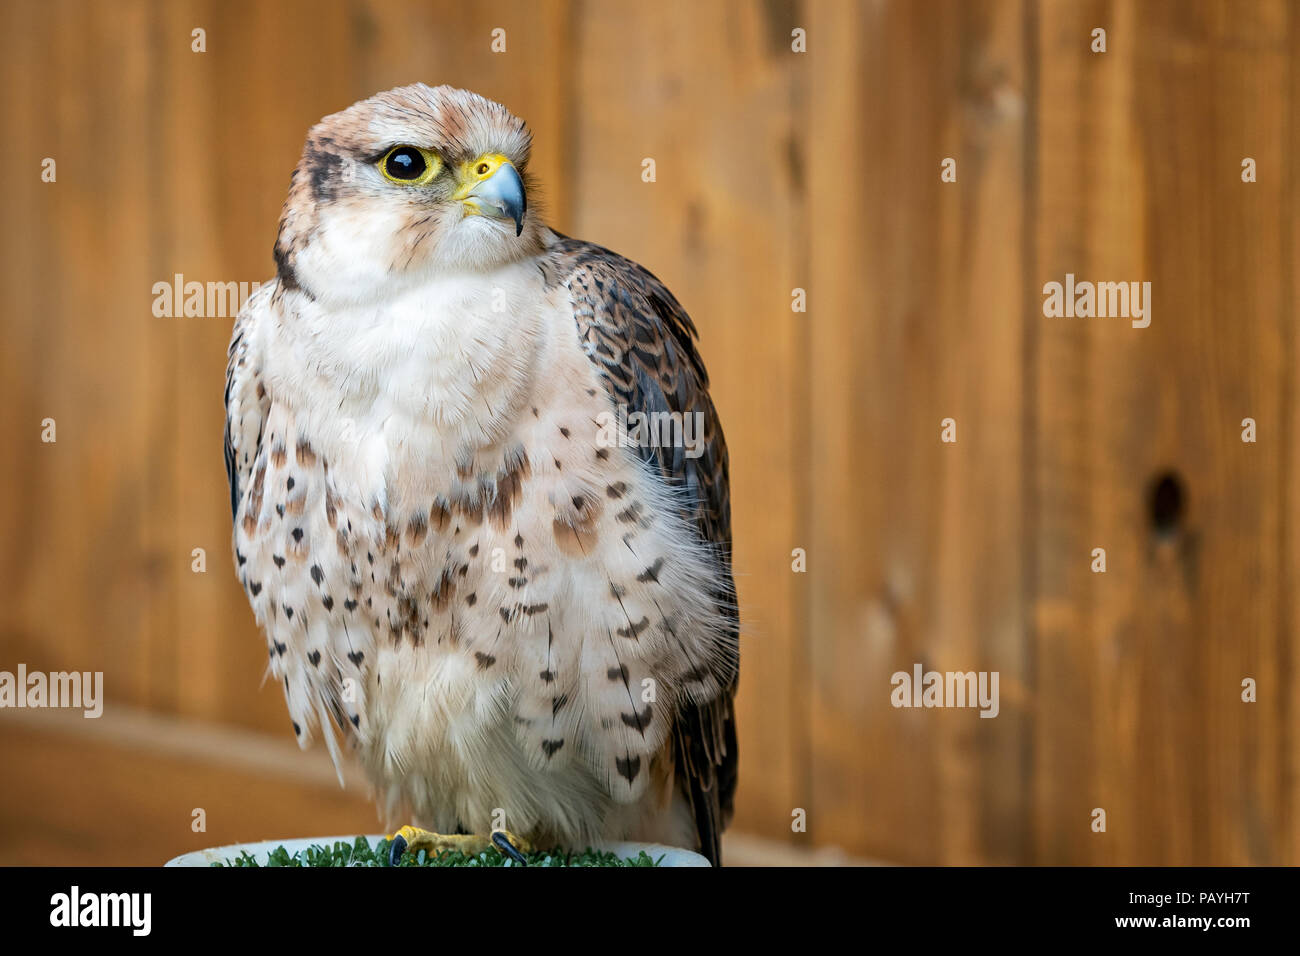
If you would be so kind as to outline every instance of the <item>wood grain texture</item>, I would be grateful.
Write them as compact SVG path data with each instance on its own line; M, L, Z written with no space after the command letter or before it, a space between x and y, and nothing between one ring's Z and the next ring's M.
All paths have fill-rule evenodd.
M1288 74L1282 4L1233 5L1159 3L1096 5L1045 4L1039 20L1040 68L1036 277L1152 281L1152 322L1146 330L1112 319L1042 319L1034 370L1037 423L1034 505L1038 573L1034 599L1038 699L1034 789L1037 853L1042 862L1282 863L1286 713L1280 692L1241 703L1241 680L1253 676L1261 687L1286 687L1281 661L1289 635L1281 631L1282 399L1291 367L1283 354L1287 279L1282 260L1285 109L1280 99ZM1150 489L1165 474L1182 486L1186 511L1169 534L1153 528ZM1082 38L1097 24L1109 25L1109 51L1095 56ZM1247 155L1277 174L1243 185L1240 160ZM1242 418L1260 422L1260 442L1242 443ZM1107 833L1092 833L1090 813L1099 806L1109 815ZM1090 573L1090 551L1107 550L1107 574Z
M0 576L0 668L104 670L110 707L290 738L279 689L260 686L264 648L231 568L219 401L231 318L155 318L152 284L172 279L250 283L270 278L277 215L309 125L362 97L405 82L452 83L500 100L530 122L542 202L556 227L636 259L665 281L696 321L731 453L736 576L742 603L739 826L799 850L837 846L871 858L920 863L1300 863L1300 711L1295 584L1300 568L1300 417L1296 411L1300 131L1300 13L1285 0L727 0L720 2L313 0L18 0L0 5L0 205L0 311ZM0 804L0 860L30 859L20 823L41 807L85 819L86 860L145 862L114 822L175 809L148 792L192 773L242 837L339 828L365 801L355 793L310 811L311 794L203 770L204 756L170 756L157 768L121 741L71 747L0 728L0 767L25 781ZM1001 714L891 708L889 676L912 667L1000 672ZM1153 282L1153 324L1044 317L1041 286L1070 272L1082 279ZM1153 529L1150 489L1167 474L1184 490L1185 510L1168 532ZM64 783L74 765L104 802L80 804ZM58 183L40 182L42 158L58 159ZM58 420L58 443L39 442L44 417ZM940 443L940 420L957 420L957 444ZM1089 572L1093 547L1107 549L1107 573ZM1258 681L1258 703L1240 702L1242 678ZM1088 49L1095 26L1108 30L1106 54ZM1257 160L1258 183L1240 182L1244 156ZM944 157L957 160L957 183L939 181ZM1107 833L1090 831L1094 807L1108 810ZM1257 420L1258 442L1240 442L1245 417ZM793 289L806 290L808 312L790 311ZM793 29L807 30L807 53L791 51ZM190 51L194 28L206 29L206 53ZM797 809L808 812L808 833L790 830ZM791 570L795 548L807 551L807 573ZM192 572L193 549L205 549L207 572ZM641 181L643 159L656 160L656 182Z
M853 176L812 177L813 241L808 324L813 341L812 453L813 499L810 558L813 736L814 836L908 862L1008 862L1024 858L1026 689L1022 580L1021 343L1024 332L1021 245L1025 94L1024 57L1018 4L947 4L869 6L849 29L831 4L817 9L811 136L819 155L856 157ZM975 712L893 708L889 675L917 664L939 671L1000 670L1003 705L996 720L979 719ZM957 160L957 183L940 184L943 158ZM957 443L941 443L941 421L955 419Z
M1300 472L1300 415L1295 408L1300 385L1297 381L1297 317L1300 313L1300 240L1295 223L1300 223L1300 190L1295 181L1296 157L1300 156L1300 125L1289 121L1283 141L1282 189L1284 222L1282 264L1288 285L1281 344L1286 369L1279 424L1280 465L1277 476L1282 504L1279 526L1282 558L1281 613L1277 633L1279 652L1278 669L1279 726L1268 732L1280 745L1283 795L1280 828L1268 837L1277 848L1277 858L1293 865L1300 861L1300 754L1300 649L1295 638L1300 628L1300 604L1294 582L1300 579L1300 482L1294 479ZM1291 13L1285 28L1289 54L1289 81L1282 101L1289 118L1300 105L1300 18Z
M119 708L95 722L72 715L25 712L24 719L7 715L0 719L0 752L25 770L0 787L0 865L112 865L157 866L182 853L239 842L380 832L375 808L356 779L347 790L341 789L324 752L301 753L290 740L242 730L230 731L209 723L187 722Z

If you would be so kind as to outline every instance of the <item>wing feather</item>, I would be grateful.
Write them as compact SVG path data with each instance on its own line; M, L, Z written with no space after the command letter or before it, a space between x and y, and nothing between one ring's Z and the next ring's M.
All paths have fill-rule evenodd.
M262 383L260 361L254 343L258 320L267 311L273 288L268 284L249 297L235 322L229 347L224 401L226 412L224 439L224 455L230 493L232 522L236 517L240 500L248 485L260 448L263 429L271 402Z
M599 246L552 233L542 268L549 285L566 287L571 298L579 342L599 372L612 399L632 412L700 413L702 455L689 457L681 443L672 447L643 445L636 450L645 461L655 467L676 494L681 511L716 555L722 573L714 595L727 620L729 656L715 664L714 678L724 691L709 702L683 701L673 729L673 755L677 779L692 807L702 852L716 865L720 860L720 835L732 816L737 774L737 752L734 699L738 678L738 615L732 578L728 454L717 414L709 396L707 373L696 347L697 330L688 314L660 281L641 266Z

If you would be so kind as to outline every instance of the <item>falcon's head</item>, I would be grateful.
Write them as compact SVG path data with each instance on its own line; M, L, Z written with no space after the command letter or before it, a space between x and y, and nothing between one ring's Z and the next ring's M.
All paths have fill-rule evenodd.
M529 203L529 182L526 171L531 135L525 123L498 104L465 90L416 84L384 92L323 119L310 131L282 213L275 251L281 283L334 302L366 302L441 272L489 270L535 254L540 248L542 226Z

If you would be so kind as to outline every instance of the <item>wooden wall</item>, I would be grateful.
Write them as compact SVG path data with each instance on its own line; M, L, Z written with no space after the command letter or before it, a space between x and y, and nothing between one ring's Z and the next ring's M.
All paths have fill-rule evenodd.
M267 280L278 212L308 125L374 91L413 81L462 85L504 102L535 129L534 163L553 225L636 258L663 278L695 317L732 453L736 564L744 618L739 829L796 845L831 845L902 863L1300 863L1300 711L1294 590L1300 546L1295 325L1300 8L1279 0L1044 0L541 2L15 0L0 10L2 111L0 473L0 668L104 670L111 706L202 727L289 734L279 690L258 688L265 655L230 565L220 402L229 318L155 318L152 285L178 273L198 282ZM99 737L53 773L26 723L0 711L0 772L29 782L0 808L0 860L14 859L23 816L42 805L108 818L105 801L68 808L66 767L82 766L92 789L132 774L132 758L105 761ZM998 670L1002 713L893 709L889 676L918 662L932 670ZM1043 317L1041 286L1069 272L1082 279L1153 282L1153 323ZM282 835L283 806L263 817L243 807L244 837ZM1182 491L1182 508L1153 515L1152 490L1164 475ZM302 807L302 834L338 821ZM155 791L188 779L189 772L157 770ZM956 419L958 443L940 443L940 420ZM1258 703L1240 702L1242 678L1258 681ZM957 183L940 183L942 158L957 159ZM183 820L169 848L198 846ZM43 418L57 420L57 444L39 441ZM57 183L40 181L42 158L57 159ZM1094 27L1107 29L1107 53L1089 51ZM1245 156L1258 161L1258 183L1240 181ZM1239 440L1244 417L1259 423L1256 444ZM1107 573L1089 572L1095 547L1107 549ZM792 29L807 30L807 53L791 52ZM207 549L207 573L191 571L193 548ZM506 29L507 52L490 51L493 28ZM792 289L807 291L807 313L791 311ZM790 832L795 809L807 811L808 833ZM1107 810L1107 833L1091 832L1095 807ZM206 29L206 53L191 52L193 28ZM656 159L657 182L641 182L644 157ZM792 572L793 549L806 550L807 573Z

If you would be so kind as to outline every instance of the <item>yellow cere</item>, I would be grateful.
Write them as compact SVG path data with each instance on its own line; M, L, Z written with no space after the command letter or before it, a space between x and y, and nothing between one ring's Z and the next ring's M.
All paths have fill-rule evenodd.
M475 187L493 176L502 165L509 162L509 158L501 154L485 154L474 160L461 163L458 169L458 179L460 184L452 198L456 200L463 200L467 198Z
M499 154L486 154L473 161L463 164L461 178L463 182L480 182L491 177L501 166L509 161L507 157Z

